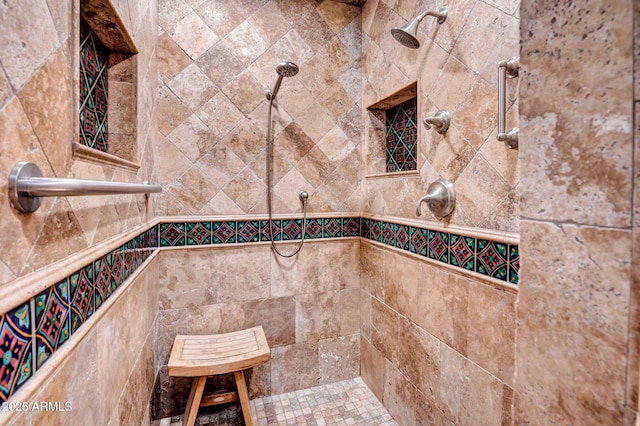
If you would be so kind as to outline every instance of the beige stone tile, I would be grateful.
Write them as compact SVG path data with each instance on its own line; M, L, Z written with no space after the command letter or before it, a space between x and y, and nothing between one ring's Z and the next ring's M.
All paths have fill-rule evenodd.
M336 34L315 9L313 10L309 10L304 21L296 24L294 22L292 25L296 30L300 36L311 49L312 51L316 52L332 41L337 39L332 39Z
M223 91L231 101L243 114L247 115L251 112L262 102L263 98L261 95L264 93L264 89L252 73L246 70L233 78L227 85L222 88Z
M272 2L277 5L286 20L295 26L309 18L315 10L315 6L313 3L283 0L275 0Z
M379 400L383 400L384 394L384 385L385 381L384 376L385 368L384 370L385 360L383 355L373 347L371 342L361 336L360 341L360 364L361 376L363 380Z
M175 25L183 19L186 15L192 11L192 9L186 0L158 0L158 24L163 30L168 31Z
M360 8L346 4L334 2L324 2L318 6L316 10L322 17L327 24L335 33L339 33L343 28L360 15Z
M244 316L243 305L238 301L233 300L218 304L212 305L204 305L193 307L188 310L188 334L203 335L225 333L231 332L243 329L245 320Z
M205 215L239 215L244 213L223 191L219 191L209 202L206 206L201 209L201 213Z
M181 250L160 252L158 263L159 273L159 310L189 308L202 305L209 305L217 303L217 288L214 283L215 271L215 264L210 261L211 252L207 250ZM203 282L210 283L202 286Z
M437 79L428 94L429 99L440 108L446 109L453 113L457 107L463 100L470 89L477 80L472 70L467 67L455 57L449 56L447 61ZM453 119L453 125L459 122ZM424 90L429 89L426 85Z
M191 63L166 84L178 98L193 111L197 110L214 96L218 93L218 89L199 67L195 63Z
M474 158L456 181L455 183L457 192L457 202L470 216L472 223L476 224L484 220L487 216L506 195L510 189L508 184L504 180L479 153Z
M101 413L99 409L100 396L99 387L95 385L101 378L98 373L97 340L97 333L89 333L75 350L69 355L46 383L33 397L33 401L60 401L61 403L70 402L73 410L73 419L81 424L92 424L97 414L107 418L110 413ZM69 413L64 411L32 411L29 416L31 424L61 424L68 421Z
M496 207L492 213L483 221L479 224L479 228L500 230L510 232L519 233L520 211L519 209L521 196L517 190L511 190L505 197Z
M2 14L0 18L0 25L4 30L0 36L0 43L3 47L0 57L3 67L13 87L18 90L28 81L36 70L42 65L45 60L59 45L57 33L49 10L45 0L39 0L34 2L26 3L18 2L4 5ZM38 29L38 37L32 37L33 28Z
M319 373L319 384L332 383L360 376L360 336L356 334L346 336L340 336L335 338L322 340L318 341Z
M313 187L297 169L293 168L285 174L273 188L274 192L285 205L288 212L303 213L303 205L299 197L300 191L305 191L309 194ZM308 199L308 203L312 202Z
M486 46L494 46L501 40L506 28L508 28L513 18L501 11L485 3L475 3L471 11L471 15L474 19L467 20L452 51L453 54L470 68L476 71L480 71L491 52ZM515 51L513 56L517 56Z
M359 303L360 313L360 332L361 336L369 341L371 340L372 317L371 316L372 309L371 308L371 295L364 290L360 290L360 299Z
M281 61L286 60L291 61L302 67L301 70L305 70L309 65L305 65L309 59L313 56L315 52L304 40L296 29L290 29L284 36L274 43L272 47L269 51L273 51L273 56Z
M340 81L337 81L330 85L325 92L324 92L318 97L318 101L332 117L337 121L344 114L351 110L355 103L349 96Z
M277 98L277 107L281 107L288 111L296 112L305 110L314 102L314 98L305 86L303 81L295 77L284 80ZM273 63L269 62L269 76L272 73Z
M274 139L274 150L282 154L286 160L294 166L314 148L315 142L296 122L292 122L281 131Z
M408 378L411 383L419 389L432 401L438 400L439 396L440 380L440 341L423 329L414 323L402 317L400 321L398 344L398 369Z
M108 310L106 315L100 322L96 330L97 338L97 355L98 375L100 379L97 383L100 393L100 406L99 411L107 415L113 412L117 407L121 394L125 389L131 373L137 374L134 368L149 331L153 335L153 322L156 316L155 305L143 303L149 290L149 285L143 272L127 289L122 298ZM135 315L137 320L137 327L131 327L128 319ZM118 353L118 368L113 368L114 353ZM141 388L136 391L140 393L147 391ZM147 347L149 351L153 352L152 347ZM153 369L152 363L149 367Z
M248 19L248 21L260 35L265 40L271 45L278 41L282 37L290 30L290 23L285 19L276 3L274 2L267 2L260 10L253 14Z
M305 110L301 112L291 112L296 122L311 139L315 141L320 140L327 132L331 130L336 123L334 119L328 114L321 105L316 102L314 102Z
M200 56L195 62L202 71L215 83L218 88L222 88L231 81L234 77L242 72L245 68L244 66L233 53L233 49L229 47L224 39L217 43Z
M383 402L395 421L399 424L448 424L436 402L422 392L417 388L397 369L390 362L386 361L385 370L385 380L384 397Z
M211 129L218 138L224 138L244 117L241 111L222 93L218 93L201 107L196 113L201 120Z
M166 186L172 183L192 167L192 163L175 145L165 138L160 137L157 142L157 149L156 163L154 169L154 176L159 184Z
M339 38L334 38L317 52L300 71L300 77L307 83L307 87L316 98L329 87L341 75L352 65L355 59L348 50Z
M253 163L255 161L260 161L264 162L264 156L257 157L264 152L266 144L265 136L266 130L266 120L262 127L257 127L250 119L245 119L238 124L234 131L229 133L221 142L228 146L241 160L247 164Z
M163 86L159 89L158 94L156 112L159 118L158 127L161 133L166 136L178 126L184 120L192 114L189 107L182 103L171 91L168 87Z
M223 189L226 195L232 200L245 212L249 212L264 196L266 189L265 185L263 182L254 172L247 168L245 168L230 181Z
M276 352L278 348L286 348L295 343L296 313L295 314L296 304L293 297L272 297L267 299L246 301L243 305L245 320L244 326L247 328L262 325L269 345L272 350L272 359L276 357ZM272 378L274 378L273 373L273 363L272 366Z
M167 139L187 157L191 162L195 162L212 149L216 145L217 139L214 133L194 114L185 120L167 136Z
M198 167L214 182L221 187L225 186L245 167L245 163L239 158L227 144L221 142L216 144L214 148L209 150L209 152L200 158L197 163Z
M497 127L496 105L497 95L497 89L487 83L479 77L476 77L470 87L469 90L459 104L451 105L452 123L464 136L469 143L477 149L486 141L489 136Z
M631 235L628 231L569 225L559 226L537 222L523 221L521 225L521 243L523 259L527 263L518 297L517 316L527 320L519 322L516 339L516 382L515 422L522 422L536 415L536 421L551 422L580 422L616 423L623 415L621 408L624 395L627 353L629 286ZM555 248L550 252L544 248L549 243ZM540 388L546 389L545 393L532 391Z
M6 102L8 102L13 94L13 90L9 82L8 78L4 72L0 73L0 109L4 106Z
M53 169L58 176L65 176L70 166L71 154L71 144L69 138L69 133L72 126L72 121L69 112L72 108L71 101L69 96L71 80L69 73L67 61L63 49L58 49L34 75L18 94L20 100L36 135Z
M246 247L235 250L224 250L216 253L216 266L215 284L218 289L217 297L219 302L242 301L256 299L263 299L269 297L270 264L269 260L270 252L266 247ZM252 259L250 264L236 261L240 256Z
M191 11L171 28L167 31L174 41L189 55L191 59L195 60L217 42L219 38L194 11Z
M198 168L194 166L186 172L172 184L165 189L179 200L192 214L196 214L208 203L210 199L214 197L220 189L217 185L206 177Z
M321 139L317 143L317 145L332 163L336 164L341 162L348 158L351 153L356 149L356 144L347 137L339 126L336 125Z
M275 103L272 112L272 137L277 137L281 131L289 125L293 120L286 110L277 107ZM266 138L269 103L265 99L248 117L252 123L263 132Z
M83 231L70 207L68 201L64 198L56 198L54 204L49 212L28 256L21 273L25 274L34 271L62 258L69 253L80 251L87 247L88 243Z
M417 296L417 315L413 320L425 330L465 356L467 351L470 329L476 326L469 320L469 289L470 281L459 276L442 270L435 266L422 264L418 270L423 277L427 277L419 288Z
M476 282L469 282L468 314L469 318L468 341L468 358L491 373L509 386L513 386L514 370L514 349L516 328L515 307L515 294Z
M505 147L504 143L500 142L495 139L496 130L495 129L482 146L479 151L483 156L502 177L513 187L517 186L520 180L520 169L519 154L517 149L509 149ZM507 125L507 130L512 128Z
M336 337L340 335L341 325L339 321L340 296L340 292L332 291L330 292L319 292L299 294L295 296L296 306L296 343L310 342L314 342L321 339Z
M363 242L361 246L360 260L361 288L366 291L379 300L385 302L384 286L386 273L385 267L385 261L386 251L383 249L369 243Z
M248 21L245 21L239 25L225 37L225 42L229 48L233 51L236 57L247 67L259 57L263 53L268 49L269 45L260 35Z
M399 318L398 313L376 299L372 297L372 338L371 342L374 347L383 354L384 357L395 364L397 362L399 323Z
M244 18L243 12L238 6L237 2L222 2L215 0L207 0L200 5L196 10L197 13L208 26L212 30L221 38L227 35L243 22Z
M416 261L412 258L399 254L393 253L388 253L385 257L384 270L385 268L385 278L384 287L385 303L391 308L397 311L399 314L409 318L417 318L418 289L422 284L422 277L421 270L416 267Z
M5 176L9 176L11 170L17 162L22 161L32 162L39 166L44 176L49 176L53 174L26 115L18 98L13 97L0 111L0 132L3 136L0 146L3 153L0 157L0 171ZM27 215L20 214L11 207L9 200L6 196L0 206L3 219L3 232L0 241L6 246L11 246L12 250L5 250L0 256L2 260L14 273L18 273L24 264L32 245L35 241L49 210L53 203L53 199L44 199L41 207L37 212ZM3 180L0 184L0 189L7 193L7 180Z
M495 378L469 361L446 345L441 345L441 377L440 386L441 406L447 418L457 424L474 425L482 418L482 424L501 424L503 405L503 384Z
M177 309L166 309L158 310L155 326L154 353L154 357L155 361L154 368L157 369L161 366L168 363L170 353L176 335L181 334L188 334L188 318L189 312L187 308L181 308Z
M335 169L335 164L316 146L310 150L308 154L304 156L296 166L299 171L310 184L314 187L320 186L324 181Z
M316 342L312 343L308 343L291 345L272 348L271 353L271 388L272 394L279 394L319 385L318 347Z

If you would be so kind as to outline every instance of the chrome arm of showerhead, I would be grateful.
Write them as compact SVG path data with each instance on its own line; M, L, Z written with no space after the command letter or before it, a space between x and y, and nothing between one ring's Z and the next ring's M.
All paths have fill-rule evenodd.
M438 25L444 23L447 17L448 13L448 9L447 7L443 7L438 10L439 11L434 11L428 10L422 13L417 17L414 19L418 22L419 22L427 16L432 16L437 18Z

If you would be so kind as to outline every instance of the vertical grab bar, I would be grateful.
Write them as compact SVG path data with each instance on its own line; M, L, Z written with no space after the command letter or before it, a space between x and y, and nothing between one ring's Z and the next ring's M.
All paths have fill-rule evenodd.
M512 128L509 132L505 133L506 119L506 78L516 78L519 74L519 57L512 57L509 61L503 60L498 63L498 132L496 137L498 141L504 142L507 147L512 148L518 148L518 128Z

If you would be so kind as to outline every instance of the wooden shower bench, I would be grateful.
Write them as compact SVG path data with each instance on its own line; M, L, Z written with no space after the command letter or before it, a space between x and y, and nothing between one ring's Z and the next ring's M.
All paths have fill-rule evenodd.
M261 325L248 329L224 334L210 335L177 335L172 348L168 365L168 376L185 377L194 377L184 416L183 425L188 426L194 425L199 407L221 404L240 400L243 416L247 426L252 426L252 420L249 399L243 370L262 364L270 359L270 350ZM203 393L207 377L234 372L237 391L212 394L203 398Z

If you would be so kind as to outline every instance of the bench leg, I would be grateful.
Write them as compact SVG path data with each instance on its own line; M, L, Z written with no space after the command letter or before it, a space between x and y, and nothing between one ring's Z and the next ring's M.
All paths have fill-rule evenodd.
M203 376L201 377L194 377L188 401L187 402L183 423L184 426L194 426L197 415L198 410L203 393L207 376Z
M243 370L234 372L238 393L241 404L242 411L246 426L253 426L249 401L248 393L245 380Z

